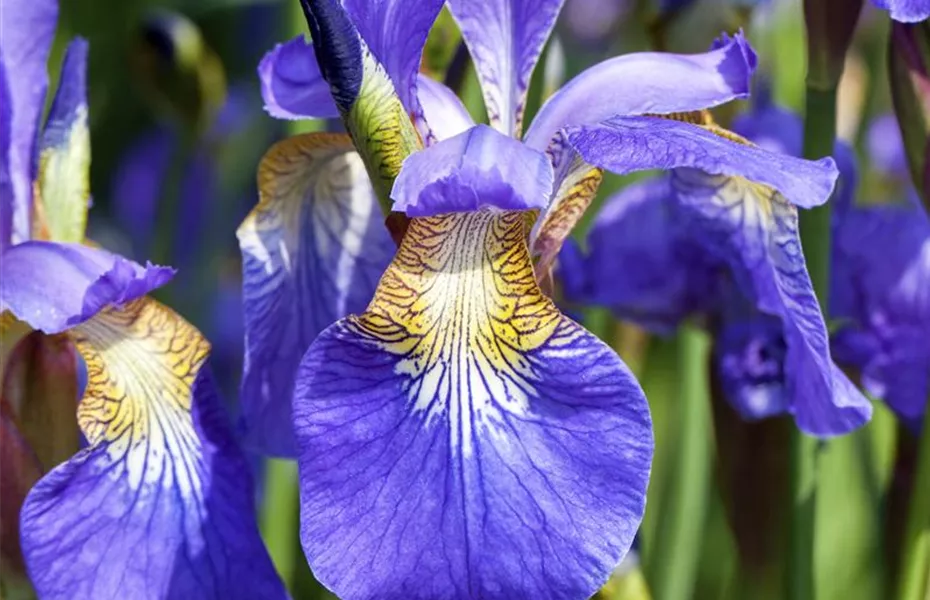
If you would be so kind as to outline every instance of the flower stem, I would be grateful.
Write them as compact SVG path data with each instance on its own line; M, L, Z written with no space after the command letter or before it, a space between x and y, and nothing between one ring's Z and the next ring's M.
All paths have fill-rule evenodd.
M267 459L265 467L264 498L261 509L260 522L262 536L277 571L288 588L292 590L293 578L298 558L296 550L295 537L299 529L299 498L297 486L297 464L292 460Z
M922 430L919 435L918 445L917 469L913 485L904 537L898 585L898 600L925 600L930 597L930 410L926 410Z
M814 554L818 441L795 429L792 434L790 454L791 468L791 495L792 505L786 595L794 600L811 600L814 596ZM800 216L800 233L808 270L823 313L828 319L828 302L831 243L831 209L829 203L803 212ZM836 88L820 89L808 83L806 93L806 107L804 125L804 157L812 159L832 155L836 129Z
M710 492L711 448L709 429L711 425L708 370L710 341L706 333L689 324L684 324L679 333L679 363L680 399L679 432L674 471L665 495L666 502L652 555L656 557L650 584L657 600L686 600L692 597L700 557Z

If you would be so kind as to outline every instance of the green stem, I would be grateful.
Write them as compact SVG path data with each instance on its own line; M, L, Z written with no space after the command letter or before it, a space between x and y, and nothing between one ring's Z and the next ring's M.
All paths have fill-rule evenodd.
M680 379L680 395L679 435L674 469L675 475L670 481L670 488L665 495L667 501L655 544L653 572L650 581L656 600L686 600L692 597L702 548L710 490L711 455L710 430L711 424L708 369L710 342L707 334L687 323L680 329L678 375Z
M925 600L930 597L930 410L926 410L923 427L920 433L916 475L914 479L905 532L898 586L898 600Z
M266 464L264 495L264 501L261 508L260 525L262 536L277 571L288 588L292 589L292 582L298 557L296 550L295 537L299 530L299 497L297 485L297 465L293 460L267 459Z
M810 600L815 596L814 573L814 553L818 441L795 429L792 434L790 457L792 511L786 593L793 600ZM831 244L831 205L827 203L814 209L802 211L800 218L800 233L808 270L823 313L828 316L828 302ZM831 155L833 151L836 125L836 89L817 89L808 82L804 128L804 157L813 159Z

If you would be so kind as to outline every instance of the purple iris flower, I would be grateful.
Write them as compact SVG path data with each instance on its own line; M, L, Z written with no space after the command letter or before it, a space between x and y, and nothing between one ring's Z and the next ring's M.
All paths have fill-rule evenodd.
M451 89L417 74L423 44L442 0L385 0L378 2L308 0L305 4L315 44L298 39L273 49L259 67L267 110L279 118L345 118L354 129L356 148L345 135L320 134L289 139L269 151L260 170L261 202L238 231L245 259L248 383L242 401L253 405L255 439L274 451L296 452L300 468L302 544L317 578L342 598L587 598L602 585L630 547L643 514L653 443L647 404L638 383L611 349L560 312L540 288L562 243L594 195L603 167L620 173L653 168L697 167L724 175L744 175L813 204L827 199L837 173L831 159L811 163L744 146L702 128L655 115L698 110L746 96L756 57L743 36L721 38L708 53L693 55L646 53L617 57L591 67L553 94L523 135L523 110L530 76L562 6L561 0L450 1L481 80L490 126L474 124ZM408 141L377 110L392 103L388 79L427 147L409 155L395 178L373 155L393 160ZM395 252L378 207L383 182L391 181L392 216L405 215L406 229Z
M170 279L174 270L135 262L83 244L88 199L89 140L85 76L87 45L82 39L72 42L65 56L59 87L43 130L38 129L47 86L46 64L59 10L54 0L9 1L0 20L0 183L3 232L0 266L0 333L4 348L11 348L32 329L67 336L82 358L87 372L85 393L77 406L77 421L87 445L60 465L41 465L44 474L27 495L20 514L21 548L28 574L38 596L44 599L137 598L281 598L286 595L259 537L247 464L233 439L207 367L209 343L171 310L144 296ZM10 440L5 409L2 445Z
M833 349L838 361L859 368L863 387L872 394L882 399L906 422L916 427L925 411L930 385L930 346L926 343L930 332L930 221L911 186L899 128L892 115L874 120L868 135L871 163L888 178L903 184L904 197L885 199L879 203L857 204L848 199L837 207L834 218L834 235L831 310L840 325L833 337Z
M930 17L930 0L873 0L873 4L877 7L889 11L891 18L896 21L908 23L914 23L925 20Z
M868 422L872 406L831 360L826 328L805 266L798 236L796 207L809 207L827 200L833 181L813 173L814 164L794 158L801 150L801 124L796 117L763 101L733 128L758 144L745 150L744 178L713 171L696 161L698 169L676 169L666 175L632 185L609 199L596 219L587 240L587 256L570 246L562 255L562 272L567 298L610 307L617 315L637 322L658 333L671 332L683 319L701 315L715 334L714 366L728 400L745 418L756 419L788 412L801 430L821 438L845 433ZM851 193L848 152L841 149L840 195ZM751 166L749 157L767 155L767 159ZM700 158L709 151L694 144L693 150Z

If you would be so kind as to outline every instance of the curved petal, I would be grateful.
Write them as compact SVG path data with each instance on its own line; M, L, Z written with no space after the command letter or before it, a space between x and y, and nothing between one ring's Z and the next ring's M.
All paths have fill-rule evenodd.
M831 361L825 324L806 267L798 233L798 210L781 194L770 188L736 177L717 176L690 169L677 169L671 176L677 200L688 213L684 217L705 252L727 263L739 288L758 309L781 320L787 349L785 360L789 406L799 428L809 434L824 437L845 433L866 423L871 415L871 405Z
M653 443L647 405L639 385L612 350L565 316L537 288L525 239L524 215L487 211L414 219L366 314L336 322L315 341L302 362L294 401L301 484L301 541L316 576L342 598L587 598L603 584L631 545L643 513Z
M867 147L869 162L872 167L885 175L902 179L909 179L910 175L908 163L900 128L896 117L893 112L879 116L872 121L867 131ZM927 10L930 11L930 3Z
M911 23L919 22L927 19L930 15L930 4L924 0L873 0L874 5L878 7L889 11L892 19L900 22Z
M526 96L532 73L565 0L449 0L449 7L459 25L475 65L482 88L490 124L503 134L517 138L521 136Z
M41 479L27 497L21 519L23 548L28 570L39 597L51 600L81 600L95 598L228 598L233 599L284 598L286 594L259 537L248 464L235 445L212 380L207 370L201 368L210 347L196 330L171 311L149 299L139 299L122 310L108 310L74 329L73 338L88 367L88 388L78 410L78 420L90 446Z
M0 254L12 243L14 212L16 205L10 169L9 156L12 124L11 97L2 54L2 48L0 48Z
M724 130L712 130L688 123L652 117L627 117L611 119L599 125L568 129L567 137L572 146L590 163L620 174L649 169L671 169L681 167L692 167L714 175L736 175L774 188L780 192L794 205L806 208L822 204L829 198L839 172L832 158L809 161L771 151L736 140L732 141L722 136Z
M31 219L32 185L36 175L34 159L39 127L48 85L47 62L55 32L58 14L58 2L54 0L4 0L3 17L0 21L0 49L9 86L11 121L9 155L2 158L7 162L14 195L13 232L14 244L31 238Z
M554 184L551 164L544 154L528 148L522 143L483 125L478 125L461 134L443 141L408 157L390 195L394 201L393 210L403 212L412 217L427 216L452 212L472 211L491 206L506 210L521 210L545 207Z
M717 304L719 295L719 265L711 261L688 237L686 228L673 199L673 191L667 177L658 177L633 184L608 199L593 222L587 237L588 254L576 269L583 272L583 287L568 285L566 291L571 301L607 307L620 317L637 323L657 333L672 334L682 320L695 313L707 312ZM565 264L562 276L566 281L577 276L565 272L569 264Z
M454 136L464 132L474 126L474 122L467 110L455 93L443 84L421 74L418 78L417 93L422 112L418 126L428 145Z
M331 95L329 85L323 78L316 57L314 47L301 35L283 44L279 44L264 56L258 68L262 96L266 111L273 117L287 119L337 118L339 113Z
M663 114L699 110L748 96L750 79L756 64L755 54L743 36L738 34L731 39L726 37L710 52L692 55L682 55L666 53L635 53L607 60L586 70L571 80L550 98L539 111L525 137L526 144L544 151L561 128L593 125L613 117L654 113Z
M930 332L930 220L919 206L882 205L867 207L853 206L835 222L831 284L831 312L841 325L832 342L838 361L860 368L862 375L862 383L870 393L883 399L898 414L908 420L918 420L925 410L930 386L930 349L926 342Z
M259 168L260 202L237 231L243 258L243 301L245 316L246 352L242 389L243 424L250 437L266 452L287 456L294 455L290 401L297 364L309 345L324 328L345 315L364 310L396 248L383 224L368 176L347 135L313 133L278 142L265 156Z
M112 305L121 305L144 295L168 282L174 274L174 269L148 264L144 267L120 256L106 251L77 244L61 244L37 241L20 244L8 249L0 262L0 310L9 310L19 319L46 333L58 333L85 321L106 307Z
M43 225L48 228L48 236L52 241L80 243L84 240L90 197L90 170L91 154L86 81L88 42L81 38L76 38L67 47L57 90L42 137L40 147L38 179L42 209Z
M343 0L344 5L363 39L391 79L402 103L411 112L417 112L417 76L424 47L430 30L444 4L444 0Z

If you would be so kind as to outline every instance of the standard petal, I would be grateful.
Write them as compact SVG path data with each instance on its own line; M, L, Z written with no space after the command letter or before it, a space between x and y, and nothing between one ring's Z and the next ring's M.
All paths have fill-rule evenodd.
M428 145L454 136L464 132L474 126L474 122L467 110L455 93L443 84L421 74L418 78L417 93L422 112L419 119L418 126Z
M331 95L329 85L323 78L316 57L314 47L302 35L283 44L279 44L264 56L258 67L258 73L261 84L261 91L266 111L273 117L285 119L339 118L339 113Z
M9 159L12 120L10 92L3 61L2 48L0 48L0 254L11 244L13 229L13 223L15 206L13 186L11 178Z
M569 284L565 291L570 301L607 307L619 317L636 322L657 333L673 333L683 319L693 314L706 312L717 305L719 294L719 264L709 260L689 238L680 213L673 200L673 191L667 178L660 177L633 184L608 199L596 217L587 236L588 253L581 262L577 261L563 265L562 278L567 281L575 281L579 274L564 272L572 266L583 274L581 286Z
M58 2L54 0L4 0L3 16L0 20L0 53L4 62L10 99L11 124L9 154L2 159L7 162L14 195L13 241L16 243L30 239L32 186L36 174L34 159L38 130L48 84L47 63L58 16Z
M535 118L525 137L526 144L544 151L560 129L571 126L594 125L612 117L653 113L661 114L692 111L713 106L748 96L750 79L755 66L755 55L745 38L738 34L731 39L726 37L715 49L703 54L681 55L666 53L634 53L607 60L586 70L567 83L546 102Z
M364 309L396 248L385 227L366 170L347 135L317 133L292 138L275 145L266 155L259 168L260 202L239 228L238 236L243 258L243 302L245 315L246 351L242 389L243 424L253 441L266 452L286 456L294 455L290 401L295 373L301 357L320 331L338 319Z
M608 120L602 124L569 129L567 136L570 144L590 163L619 174L651 169L672 169L680 167L692 167L713 175L734 175L775 188L794 205L806 208L822 204L828 200L839 172L832 158L810 161L793 157L742 142L738 138L731 140L710 129L689 123L653 117L622 117Z
M315 575L345 600L377 597L462 599L482 597L583 599L593 595L629 549L643 513L653 443L647 404L637 382L612 350L565 316L537 288L525 239L524 215L487 211L414 219L367 312L335 323L315 341L302 362L294 399L301 486L301 539Z
M760 311L781 319L786 344L785 369L789 394L788 407L801 430L812 435L827 437L845 433L866 423L871 415L871 405L833 364L829 350L826 328L805 264L798 233L798 210L781 194L770 188L736 177L717 176L690 169L677 169L672 176L676 199L687 213L684 217L707 255L726 262L739 289Z
M248 462L235 445L212 379L203 365L210 347L196 330L171 311L149 299L140 299L120 310L110 309L74 329L73 338L88 367L88 388L78 410L78 421L90 445L40 480L27 497L21 516L23 550L29 574L39 596L51 600L106 598L160 599L183 598L277 599L287 597L258 534Z
M483 125L478 125L462 133L414 154L407 158L392 190L393 210L406 213L409 217L430 216L444 213L470 211L490 206L506 210L520 210L544 208L548 201L553 185L552 165L545 155L527 147L522 143Z
M174 274L174 269L148 264L144 267L134 262L107 251L76 244L63 244L35 241L20 244L8 249L0 262L0 310L9 310L19 319L46 333L58 333L85 321L107 306L123 304L140 297L168 282Z
M892 19L902 22L909 23L916 23L927 19L930 15L930 3L925 0L873 0L874 5L878 7L889 11Z
M39 197L42 207L43 226L47 228L48 238L54 241L79 243L84 240L90 197L90 170L91 154L86 81L88 42L78 37L70 43L66 51L57 90L43 133L40 146L38 179L40 192Z
M508 136L519 138L522 132L522 122L526 96L532 73L565 0L450 0L449 7L460 27L479 76L490 123L494 128Z
M343 0L344 5L365 42L389 76L403 105L412 113L417 109L417 78L423 50L430 30L444 4L444 0Z

